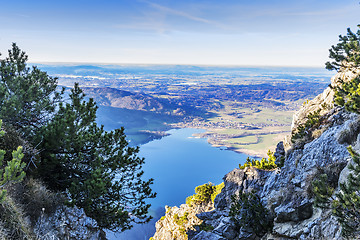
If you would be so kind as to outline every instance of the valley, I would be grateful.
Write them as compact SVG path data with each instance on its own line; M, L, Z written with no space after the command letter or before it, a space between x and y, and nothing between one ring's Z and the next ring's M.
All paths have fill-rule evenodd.
M105 125L107 130L121 127L125 127L126 133L132 145L139 145L165 136L168 130L176 128L197 128L207 130L195 136L207 138L209 143L217 147L226 147L227 149L252 155L265 156L268 149L274 150L276 143L289 133L294 110L309 99L320 93L330 82L330 74L324 70L315 68L254 68L168 65L164 66L157 65L41 65L48 73L58 77L59 84L66 87L72 87L75 82L79 82L87 96L95 99L99 106L98 122Z

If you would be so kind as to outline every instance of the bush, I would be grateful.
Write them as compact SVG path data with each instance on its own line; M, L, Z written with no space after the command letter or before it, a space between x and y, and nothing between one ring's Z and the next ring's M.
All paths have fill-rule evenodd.
M11 160L6 162L7 163L3 163L4 157L6 152L4 150L0 150L0 204L6 197L6 189L4 189L5 186L11 183L19 182L22 181L25 176L25 172L22 170L25 168L25 164L21 161L23 157L22 148L23 147L18 147L17 150L12 151L12 158ZM5 132L1 130L0 133L0 137L2 137L5 133ZM2 125L2 122L0 119L0 129Z
M188 214L190 213L186 212L185 212L183 216L179 217L179 215L178 214L174 214L173 218L175 223L180 226L182 226L188 222Z
M239 196L233 195L231 199L232 201L229 215L236 228L239 230L242 228L249 229L259 237L261 237L272 229L273 225L273 220L270 215L268 210L262 205L260 198L258 195L252 192L248 193L239 192Z
M310 140L313 138L312 131L319 127L322 122L323 118L320 114L321 110L322 109L318 109L318 110L308 114L306 122L302 124L299 124L295 132L292 133L291 138L292 143L294 143L298 140Z
M207 224L204 222L203 222L199 225L198 226L200 231L212 232L210 231L214 230L214 227L212 225L208 224Z
M263 158L260 160L252 159L248 157L247 157L246 161L243 166L240 163L239 167L240 169L244 169L247 167L253 167L264 170L272 170L277 168L278 167L275 163L276 159L272 152L269 150L267 154L269 158L268 159L264 158Z
M191 196L189 196L186 200L186 204L190 206L194 204L206 204L210 202L210 201L213 202L215 198L221 191L224 186L224 183L214 186L211 182L206 184L195 187L195 194Z

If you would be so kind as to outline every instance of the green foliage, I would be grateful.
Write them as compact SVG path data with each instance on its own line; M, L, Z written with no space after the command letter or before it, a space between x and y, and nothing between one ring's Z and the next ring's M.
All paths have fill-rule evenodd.
M314 205L315 207L326 208L330 205L330 201L329 198L333 195L334 191L334 189L328 182L328 178L326 174L322 174L318 176L318 177L312 184L312 190L315 196Z
M132 227L131 222L142 223L147 222L152 218L147 213L150 205L145 203L145 199L155 197L150 188L153 180L143 181L141 178L143 174L142 167L144 159L137 156L139 149L130 147L125 138L124 129L119 129L109 132L104 131L103 126L99 126L95 123L97 107L93 100L85 101L84 94L76 83L69 96L70 102L59 105L59 109L50 123L41 129L43 139L40 146L43 150L41 154L41 161L38 167L38 175L50 186L54 189L66 191L69 198L69 204L77 206L84 209L86 215L94 219L101 229L107 229L115 231L123 231Z
M233 195L231 199L232 201L230 210L229 215L232 221L237 229L243 228L250 229L259 237L261 237L267 232L271 231L273 226L273 220L270 216L269 212L262 204L259 196L253 192L247 193L239 192L239 196Z
M285 160L285 156L281 156L280 159L280 163L278 165L279 168L282 168L284 166Z
M214 230L214 227L212 225L208 224L207 224L204 222L203 222L199 225L198 226L200 231L212 232L210 231Z
M333 196L334 190L332 187L329 187L327 176L325 175L320 176L319 180L314 182L313 186L315 195L315 206L323 208L330 208L334 216L336 216L342 227L342 232L343 236L348 237L352 237L360 235L360 155L353 151L353 149L349 145L348 150L351 155L355 165L351 164L349 166L351 173L348 175L346 183L340 183L340 191Z
M344 106L346 110L352 112L360 114L360 77L357 77L352 80L348 82L343 83L335 89L335 96L334 100L336 104L340 106Z
M25 65L29 57L13 42L12 49L8 51L9 56L0 61L0 117L4 122L13 126L23 134L21 135L29 139L33 137L38 128L46 124L54 111L56 104L60 99L60 94L55 91L57 87L57 79L47 75L47 73L40 70L36 67L29 68Z
M173 219L176 224L180 226L182 226L186 224L187 222L188 224L188 217L189 213L187 212L185 212L183 216L179 217L179 215L178 214L174 214Z
M213 202L215 198L221 191L224 186L224 183L214 186L212 183L209 183L195 187L195 194L191 196L189 196L186 200L186 204L190 206L192 206L192 204L200 204L204 203L206 204L210 202L211 201Z
M45 183L53 189L67 195L69 205L84 209L87 216L94 219L101 230L106 229L116 231L121 231L131 228L133 222L142 223L151 220L147 215L150 205L145 203L145 199L156 197L150 188L153 179L146 181L142 180L144 159L137 156L139 149L129 147L124 134L124 129L119 129L109 132L104 131L103 126L99 126L95 123L97 107L94 100L84 101L85 96L77 84L71 92L67 103L60 103L63 94L57 92L57 79L51 77L36 67L29 68L26 64L29 57L14 44L13 44L8 57L0 61L0 115L6 124L15 128L15 132L27 140L30 146L38 146L37 169L31 173L43 179ZM13 153L13 159L9 161L0 174L0 190L2 195L3 185L11 181L20 181L24 175L22 171L24 164L19 161L23 156L20 148ZM4 151L0 151L0 157L2 162L4 157Z
M239 167L240 169L244 169L247 167L253 167L264 170L272 170L277 168L278 167L275 163L276 159L272 152L269 150L267 154L268 155L268 159L264 158L260 159L262 160L252 159L248 157L247 157L246 161L242 166L240 163Z
M185 212L183 216L179 216L178 214L174 214L173 219L175 223L179 226L179 231L182 236L183 234L183 236L186 240L188 236L187 237L186 231L186 227L185 225L189 222L188 217L189 213L187 212Z
M342 67L346 67L350 63L356 66L360 64L360 29L354 34L348 27L346 36L339 35L339 42L336 46L332 46L329 51L330 53L329 57L334 61L326 63L326 69L331 70L338 70Z
M26 164L21 161L23 157L22 151L22 147L18 147L17 150L12 151L12 160L8 161L7 160L7 164L4 164L3 162L5 154L5 150L0 150L0 203L4 200L6 195L6 191L4 188L7 184L12 183L18 182L22 181L25 176L25 172L23 170ZM4 135L4 131L0 130L0 137ZM2 122L0 119L0 127L1 129Z
M224 182L220 183L220 184L215 186L215 190L211 196L211 200L213 203L217 195L221 193L221 192L224 187Z
M306 122L303 124L299 124L296 131L293 134L292 132L291 140L293 143L297 141L295 140L307 138L310 139L312 138L311 134L313 130L319 127L322 121L323 117L320 115L321 109L318 109L318 110L308 114Z

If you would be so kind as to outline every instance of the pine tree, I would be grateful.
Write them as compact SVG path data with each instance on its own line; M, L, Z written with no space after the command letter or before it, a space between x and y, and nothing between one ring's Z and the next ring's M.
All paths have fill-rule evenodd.
M48 121L55 109L56 104L60 99L60 93L56 93L57 83L57 79L49 76L44 72L35 67L29 68L26 64L28 56L13 42L12 49L8 51L8 57L4 59L0 60L0 119L18 129L22 136L28 139L34 136L37 129L43 125Z
M348 166L351 172L348 176L346 183L340 183L340 192L336 194L337 199L332 202L332 207L334 215L338 217L338 219L342 226L342 231L344 236L352 236L360 234L360 155L353 151L353 149L349 145L348 150L351 155L355 165L351 164Z
M340 35L339 38L339 42L336 46L332 46L329 51L330 53L329 57L334 60L331 62L326 62L326 68L329 70L338 70L342 67L346 67L350 64L354 66L358 66L360 62L360 29L355 33L348 28L347 31L347 35L344 36Z
M348 176L346 183L340 183L340 191L334 194L336 186L332 186L329 181L326 174L322 174L313 183L313 191L315 195L315 199L314 203L316 207L326 208L331 209L332 213L336 216L342 227L342 233L346 238L360 235L360 156L349 145L348 150L355 164L350 164L349 168L351 172ZM326 63L326 68L330 70L337 70L348 67L359 67L360 61L360 29L354 34L349 28L346 36L339 36L339 43L330 49L330 57L335 61ZM356 77L350 81L344 82L335 88L335 96L334 101L337 105L344 106L346 110L351 112L360 113L360 77Z
M356 77L350 81L342 84L335 89L335 103L340 106L344 106L347 111L354 112L359 114L360 112L360 77Z
M236 228L241 231L240 229L247 229L254 233L261 238L265 233L270 231L273 227L273 219L270 215L268 209L264 207L259 196L254 192L249 192L245 193L240 191L238 195L231 195L231 205L229 215Z
M349 145L348 150L351 155L355 165L351 164L349 166L351 173L349 174L345 183L340 183L340 191L333 196L334 190L329 183L326 175L320 175L319 179L313 182L313 191L315 195L315 206L318 207L331 209L334 216L336 216L342 227L342 234L346 237L352 237L360 234L360 156Z
M87 215L97 221L98 225L101 229L107 229L115 231L121 231L131 228L133 222L143 223L151 220L147 213L150 205L145 203L145 199L156 197L150 188L153 180L143 181L141 178L143 174L142 167L144 159L137 156L139 149L130 147L125 139L124 128L108 132L104 131L103 126L99 126L95 123L97 106L93 100L85 101L84 94L77 83L71 91L69 103L59 105L59 109L50 123L42 128L41 162L38 169L38 174L54 189L67 191L70 205L75 205L83 209Z

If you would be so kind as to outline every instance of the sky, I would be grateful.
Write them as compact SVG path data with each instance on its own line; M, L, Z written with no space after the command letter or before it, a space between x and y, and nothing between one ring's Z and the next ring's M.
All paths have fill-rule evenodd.
M46 0L0 0L0 52L5 56L13 41L29 55L29 61L41 63L46 62L101 63L172 64L231 65L254 66L323 66L328 59L328 48L337 43L339 34L345 34L348 26L355 32L360 21L360 7L359 0L199 0Z

